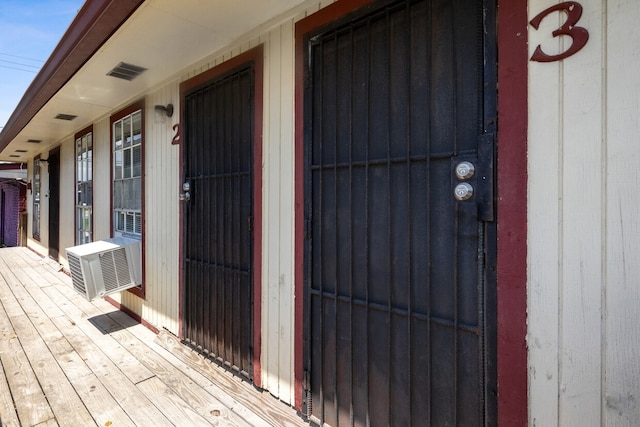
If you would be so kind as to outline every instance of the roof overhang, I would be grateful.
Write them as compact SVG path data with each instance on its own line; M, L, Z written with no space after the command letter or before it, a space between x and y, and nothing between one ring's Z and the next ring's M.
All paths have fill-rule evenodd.
M143 96L150 90L178 75L186 68L226 48L232 43L259 27L301 4L304 0L182 0L88 0L82 8L42 69L29 87L0 134L0 160L24 162L60 143L64 139L111 113L117 108ZM106 74L121 62L137 65L148 69L132 81L115 78ZM61 120L54 118L60 114L76 116L73 120Z

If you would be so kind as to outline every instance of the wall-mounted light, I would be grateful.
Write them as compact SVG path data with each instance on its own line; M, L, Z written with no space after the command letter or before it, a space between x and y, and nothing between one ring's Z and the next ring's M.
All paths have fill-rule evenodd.
M39 160L38 158L39 163L48 163L48 159L44 159L40 158Z
M155 105L154 108L155 113L154 122L160 124L166 122L166 117L172 117L174 110L173 104L170 103L165 106L163 105Z

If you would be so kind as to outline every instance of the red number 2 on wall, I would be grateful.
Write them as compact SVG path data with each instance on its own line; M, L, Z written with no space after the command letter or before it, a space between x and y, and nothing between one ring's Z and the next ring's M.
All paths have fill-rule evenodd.
M549 62L562 60L576 53L585 46L589 38L589 34L586 28L575 26L581 17L583 9L581 5L574 1L567 1L550 7L540 13L530 21L531 26L537 30L542 20L551 13L558 11L562 11L566 13L568 17L565 23L559 28L552 32L553 38L562 35L568 36L572 39L572 43L568 49L556 55L549 55L544 52L539 44L531 57L531 61L544 62Z

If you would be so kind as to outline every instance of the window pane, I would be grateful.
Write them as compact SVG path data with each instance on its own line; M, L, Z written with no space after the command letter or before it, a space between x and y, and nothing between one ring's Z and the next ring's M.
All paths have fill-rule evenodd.
M114 149L118 149L122 147L122 122L121 120L114 123Z
M131 125L132 127L131 121L131 117L129 116L123 119L123 147L127 147L131 146L132 142L132 132Z
M141 169L142 158L141 151L142 153L141 145L138 145L133 147L133 160L132 158L133 165L132 176L135 177L140 177L142 168Z
M123 158L122 160L123 152L119 150L114 152L114 179L118 180L123 178Z
M134 113L132 117L133 144L140 144L141 142L142 128L142 120L141 111L137 111L139 112Z
M76 244L82 244L92 242L92 224L91 217L93 197L92 192L92 133L89 132L76 140L76 168L77 172L76 193ZM118 127L114 126L114 132Z
M117 212L116 215L116 230L120 231L124 231L124 222L125 224L124 217L124 213L120 212Z
M126 220L125 231L131 233L135 232L134 231L134 214L132 213L128 213L126 216Z
M83 184L81 183L80 182L77 186L77 197L76 204L79 205L83 204L84 202L84 193Z
M135 216L135 226L134 233L142 235L142 226L141 215L140 213L136 213Z
M131 167L132 157L131 150L132 149L128 148L123 151L124 166L123 164L123 178L129 178L132 176L131 173L132 168Z

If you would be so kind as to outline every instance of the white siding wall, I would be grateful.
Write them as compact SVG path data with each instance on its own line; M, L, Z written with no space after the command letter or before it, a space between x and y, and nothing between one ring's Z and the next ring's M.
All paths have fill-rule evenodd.
M178 335L178 313L179 253L179 204L178 195L180 191L179 145L172 145L173 133L172 126L179 122L179 88L177 83L172 83L147 95L145 103L145 147L144 151L145 181L144 205L145 209L145 227L144 231L145 247L145 302L130 293L120 293L121 303L141 316L146 321L160 328L165 328ZM155 117L154 105L166 105L170 103L174 104L175 110L171 118L163 116L165 122L158 122Z
M264 94L263 166L261 171L263 180L262 317L262 386L288 404L294 401L294 166L294 48L295 22L334 1L309 1L283 16L262 26L227 48L194 65L187 67L182 75L154 90L132 98L132 102L144 96L146 105L145 124L145 241L146 301L124 291L112 297L151 324L178 334L179 233L180 146L170 144L173 137L172 125L178 123L180 107L179 84L235 56L261 44L264 48ZM109 115L94 123L94 240L110 237L110 132ZM71 247L73 236L73 142L71 137L63 147L63 204L67 205L62 217L64 234L68 232L63 244ZM153 105L174 103L175 115L164 123L155 123ZM46 206L43 205L43 235L46 235ZM48 188L45 174L43 174L43 188ZM38 250L38 242L30 242L30 246ZM112 114L129 105L125 103ZM44 246L39 251L46 254Z
M640 420L640 313L640 292L638 288L640 273L640 198L633 188L640 183L639 105L640 35L636 21L640 16L640 4L634 0L580 0L585 12L578 24L588 29L591 37L584 49L563 61L548 63L529 62L528 270L529 424L537 426L639 425ZM529 28L530 54L540 43L550 54L569 47L569 39L562 46L550 33L564 22L565 16L557 13L544 20L538 31ZM558 1L529 0L530 19Z
M295 54L294 50L295 22L333 2L331 0L322 2L308 2L277 21L267 24L220 54L195 67L183 76L184 81L260 44L264 45L264 94L263 167L262 172L263 185L262 297L262 350L261 354L262 386L287 403L293 403L294 399L294 239L294 112Z
M93 169L93 192L94 190L93 203L94 240L99 240L111 237L111 213L110 209L111 195L111 168L110 119L107 117L93 123L93 148L94 152Z
M66 255L65 248L70 247L75 245L75 166L75 142L73 136L68 138L61 144L60 151L60 217L59 240L59 257L66 260Z

